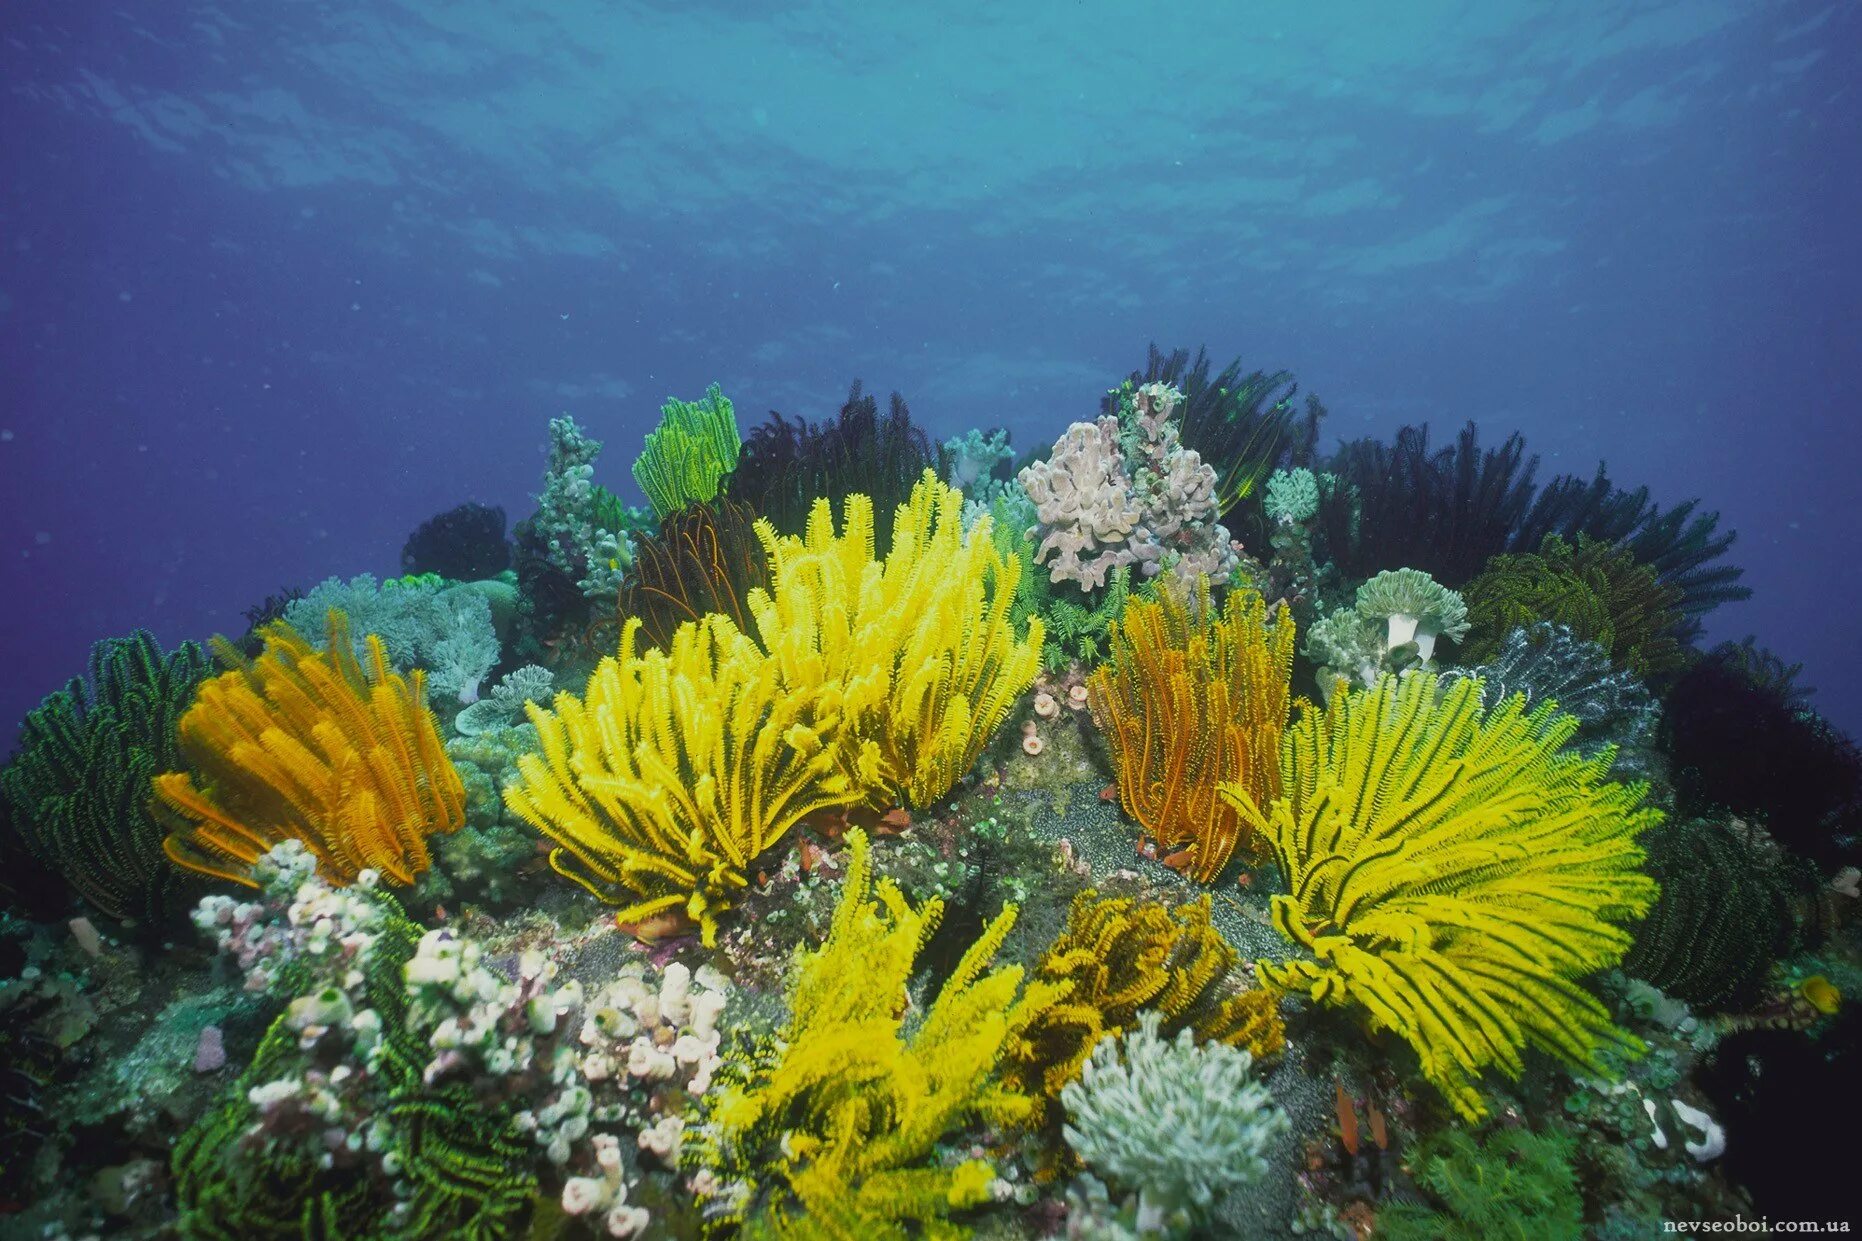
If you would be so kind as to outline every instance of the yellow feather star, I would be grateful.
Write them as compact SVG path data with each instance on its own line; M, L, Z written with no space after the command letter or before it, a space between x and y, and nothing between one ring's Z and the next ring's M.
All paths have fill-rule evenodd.
M1641 805L1647 786L1607 780L1612 753L1586 757L1561 749L1578 725L1548 702L1527 714L1519 696L1483 713L1479 682L1464 679L1443 692L1434 676L1415 674L1334 698L1327 711L1307 711L1282 741L1282 796L1263 806L1240 786L1224 786L1223 795L1270 844L1292 891L1271 902L1275 926L1313 957L1255 966L1264 985L1334 1005L1353 1002L1416 1049L1424 1073L1468 1120L1485 1114L1475 1080L1490 1067L1517 1078L1522 1047L1534 1046L1594 1073L1600 1047L1640 1048L1576 980L1619 962L1631 939L1620 923L1645 915L1659 888L1641 869L1637 835L1660 821L1661 811Z

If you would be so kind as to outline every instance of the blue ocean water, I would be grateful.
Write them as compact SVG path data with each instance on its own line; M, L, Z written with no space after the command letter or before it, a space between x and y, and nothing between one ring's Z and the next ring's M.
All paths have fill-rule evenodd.
M0 719L11 720L81 667L91 641L147 625L166 642L242 627L241 611L272 591L338 574L398 572L400 543L422 519L471 497L528 513L552 417L566 411L611 445L600 481L635 496L625 469L664 399L721 383L749 424L767 408L818 417L836 410L851 380L903 393L934 435L1005 424L1023 448L1051 439L1160 342L1292 371L1331 408L1326 439L1478 420L1489 443L1520 429L1548 475L1608 461L1613 478L1722 511L1755 596L1710 618L1713 637L1756 633L1821 689L1816 705L1851 730L1862 724L1855 418L1861 404L1862 12L1846 3L1651 2L1331 4L648 4L560 0L177 0L151 6L10 0L0 12L0 596Z

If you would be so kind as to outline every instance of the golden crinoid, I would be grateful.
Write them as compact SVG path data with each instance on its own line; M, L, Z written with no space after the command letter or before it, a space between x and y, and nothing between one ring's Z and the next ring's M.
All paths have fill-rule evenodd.
M1239 784L1262 803L1279 794L1279 747L1293 703L1289 689L1296 630L1283 604L1270 613L1258 593L1234 590L1219 613L1213 608L1205 580L1190 601L1165 588L1153 599L1133 599L1112 632L1111 660L1088 678L1092 709L1112 755L1122 807L1166 854L1183 851L1182 868L1201 883L1213 881L1228 863L1245 831L1239 815L1216 794L1220 783Z
M180 750L195 774L173 771L153 778L154 807L172 827L163 849L182 868L254 887L251 865L272 846L290 838L305 842L327 877L347 883L369 868L396 883L409 884L430 865L426 837L456 830L464 821L464 785L444 752L436 721L426 706L425 676L417 670L404 677L392 670L379 637L368 635L366 664L354 655L346 615L333 609L328 618L327 649L320 652L293 628L280 622L263 630L264 650L248 662L223 640L215 650L233 669L204 683L178 726Z

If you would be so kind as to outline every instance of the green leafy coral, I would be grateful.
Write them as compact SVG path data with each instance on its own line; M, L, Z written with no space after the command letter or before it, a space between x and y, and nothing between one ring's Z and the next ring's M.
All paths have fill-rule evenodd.
M1547 620L1568 627L1578 639L1594 642L1608 651L1614 665L1646 678L1659 678L1681 670L1689 654L1677 637L1682 625L1680 588L1663 583L1653 567L1638 563L1630 550L1580 536L1574 544L1551 534L1537 552L1497 555L1465 591L1471 631L1462 651L1469 662L1485 662L1498 654L1511 631Z
M62 877L94 911L157 932L181 916L200 885L168 863L161 846L167 830L149 813L150 785L157 773L183 768L175 727L211 666L200 646L188 642L166 655L146 630L127 637L102 641L91 650L88 682L75 678L26 716L18 753L0 774L0 795L8 805L6 815L29 853L49 871Z
M1528 713L1519 697L1484 712L1478 682L1463 681L1442 691L1434 675L1414 674L1333 698L1326 711L1307 711L1282 739L1282 795L1263 807L1235 784L1222 792L1268 844L1287 879L1290 893L1272 898L1272 922L1309 956L1255 965L1263 984L1325 1005L1359 1005L1374 1028L1390 1030L1417 1050L1423 1073L1468 1120L1485 1114L1477 1078L1491 1068L1516 1079L1527 1045L1596 1073L1600 1048L1636 1045L1577 980L1620 961L1632 938L1621 924L1645 914L1658 888L1641 870L1637 835L1661 820L1660 811L1641 805L1646 788L1608 781L1609 754L1587 758L1563 748L1578 724L1546 703Z
M660 424L646 436L644 450L633 466L633 476L646 494L657 518L663 520L689 503L709 501L717 496L721 481L736 468L741 450L741 438L732 403L722 395L720 385L713 383L699 402L688 402L670 397L662 407Z

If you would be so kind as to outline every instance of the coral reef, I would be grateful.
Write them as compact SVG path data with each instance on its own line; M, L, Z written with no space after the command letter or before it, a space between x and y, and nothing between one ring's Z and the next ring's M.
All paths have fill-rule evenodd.
M99 642L91 651L88 680L74 679L26 716L17 752L0 772L0 799L5 801L4 825L39 865L63 879L92 910L112 920L137 924L151 936L165 933L191 902L197 884L168 865L162 846L165 831L148 809L149 782L160 773L184 765L176 727L209 669L203 650L190 642L165 655L148 632L138 631L126 638Z
M434 574L453 581L475 581L495 577L511 567L511 548L506 536L506 515L503 508L469 501L423 522L407 539L401 553L402 572L412 575Z
M1215 610L1204 582L1194 602L1179 600L1169 591L1130 603L1114 632L1111 659L1088 678L1093 714L1105 735L1117 777L1121 804L1150 840L1200 882L1212 882L1227 865L1244 836L1241 818L1216 791L1222 781L1238 782L1255 803L1265 804L1280 793L1279 746L1293 704L1289 686L1296 633L1283 605L1270 616L1259 595L1232 590L1221 613Z
M255 887L251 869L269 847L290 838L306 844L327 876L347 882L371 868L400 884L410 884L430 863L426 837L456 830L463 820L463 785L445 754L434 717L424 704L424 678L418 670L405 679L391 670L380 638L367 637L368 663L356 661L343 613L329 613L326 650L320 653L287 624L266 631L264 654L247 663L222 645L233 670L204 682L178 725L179 752L191 770L162 773L152 779L156 811L172 828L163 845L171 861L187 870Z
M448 586L434 578L380 581L364 573L346 581L330 578L284 607L283 620L300 634L316 636L324 634L329 613L336 610L346 616L357 660L366 660L369 635L379 638L392 666L405 671L418 666L426 670L426 681L436 695L466 705L477 700L482 683L500 659L501 647L489 595L473 586Z
M656 517L662 521L687 505L710 501L717 496L720 484L736 467L742 443L732 405L714 382L699 402L686 402L670 397L662 407L660 424L646 436L644 450L633 466L634 478L648 498Z
M1532 1045L1576 1066L1595 1069L1599 1048L1632 1043L1575 979L1618 962L1631 941L1620 923L1646 913L1657 885L1641 872L1636 836L1661 819L1658 811L1638 805L1645 789L1604 780L1608 760L1559 751L1577 726L1547 703L1527 714L1518 698L1483 712L1477 683L1464 681L1439 694L1435 676L1382 679L1374 689L1335 696L1325 712L1306 712L1287 733L1281 776L1285 795L1263 804L1242 786L1224 785L1223 794L1268 842L1287 879L1291 894L1272 898L1272 917L1285 936L1314 955L1255 967L1265 985L1324 1004L1361 1004L1374 1027L1390 1030L1416 1048L1424 1074L1466 1119L1486 1112L1475 1080L1489 1068L1517 1078L1522 1047Z

